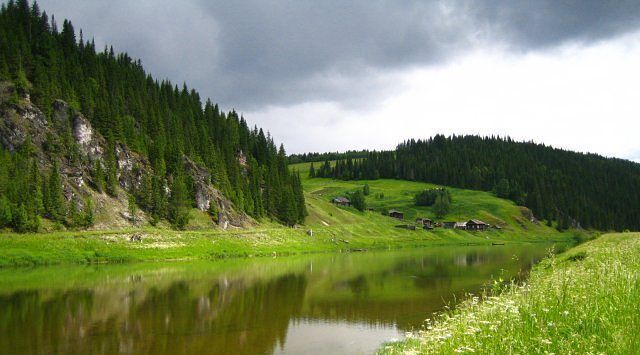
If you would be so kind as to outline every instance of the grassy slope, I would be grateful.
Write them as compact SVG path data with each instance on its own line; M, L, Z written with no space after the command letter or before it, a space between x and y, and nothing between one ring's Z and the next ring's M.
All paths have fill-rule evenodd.
M560 354L577 353L598 353L627 354L636 353L640 347L640 271L640 233L608 234L555 257L546 260L535 268L527 285L509 287L496 296L473 297L455 311L443 315L416 336L402 342L385 345L379 352L392 354L401 353L474 353L492 354L515 353L523 354L552 353Z
M295 164L293 168L300 171L305 191L309 216L306 223L310 226L329 226L345 232L365 233L371 230L370 234L381 233L397 230L394 226L404 223L411 223L417 217L428 217L435 220L435 216L430 207L419 207L414 205L413 198L417 192L438 186L425 183L385 179L366 181L338 181L330 179L308 179L309 163ZM473 218L480 219L491 224L503 225L502 231L493 230L486 233L471 233L441 229L437 229L431 232L422 231L418 233L424 238L445 241L451 238L459 238L477 241L483 238L510 241L539 241L562 237L557 231L544 225L530 222L523 214L524 209L507 200L500 199L487 192L449 188L453 200L450 213L443 220L463 221ZM366 198L368 207L374 208L375 212L359 212L352 208L344 208L333 206L329 201L334 197L343 195L361 188L368 183L372 192ZM382 215L382 212L395 208L405 213L405 222L400 222ZM376 196L381 193L385 196L382 199Z
M499 241L511 242L565 240L570 237L546 226L532 223L523 217L521 209L508 201L497 198L486 192L451 189L454 201L448 219L460 220L478 218L493 224L505 224L503 230L478 233L440 229L430 232L422 230L410 231L393 227L400 222L376 212L359 212L352 208L339 208L329 202L331 198L362 187L364 182L348 182L325 179L307 179L308 164L300 164L293 167L302 173L309 216L303 228L291 229L266 221L254 229L223 231L209 228L213 226L206 215L194 210L193 231L179 232L167 229L147 227L109 231L74 231L20 235L8 233L0 236L0 266L100 262L115 262L178 259L204 259L234 256L289 254L357 249L380 249L455 244L483 244ZM405 212L407 221L413 221L417 216L433 217L430 208L418 208L412 205L412 197L418 191L433 186L428 184L395 180L368 181L372 194L367 197L369 205L380 210L397 208ZM128 241L133 232L143 233L143 242L135 243ZM383 200L373 197L380 192L385 193ZM306 229L313 229L313 238L306 235Z

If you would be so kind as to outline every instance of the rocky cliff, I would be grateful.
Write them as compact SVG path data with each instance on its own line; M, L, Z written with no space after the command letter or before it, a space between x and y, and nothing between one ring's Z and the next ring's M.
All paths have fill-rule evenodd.
M12 153L28 145L34 149L40 171L46 174L54 165L54 160L59 168L65 198L79 209L83 208L88 196L94 202L95 228L102 229L121 227L134 223L139 225L148 222L148 216L139 210L134 217L130 215L128 207L128 195L139 188L145 176L153 173L150 162L142 155L132 150L121 142L116 142L114 150L117 173L118 191L112 196L97 191L92 171L96 164L104 165L107 143L104 137L93 129L90 121L81 113L62 100L54 100L51 109L51 117L47 117L40 108L33 104L28 94L19 92L9 82L0 82L0 144ZM193 192L196 202L195 208L201 211L215 211L211 225L226 228L230 226L243 227L256 223L245 214L236 212L232 202L213 186L209 172L184 155L183 160L185 171L193 182ZM170 196L169 182L172 176L168 175L165 180L166 191ZM61 152L61 147L74 147Z

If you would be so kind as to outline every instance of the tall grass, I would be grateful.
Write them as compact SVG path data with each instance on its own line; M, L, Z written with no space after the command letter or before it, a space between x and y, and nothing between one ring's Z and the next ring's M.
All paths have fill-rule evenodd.
M579 246L559 256L549 258L535 268L526 284L515 285L499 290L494 289L481 296L472 296L455 310L445 313L426 323L424 330L409 335L403 342L387 344L380 349L380 354L415 353L443 354L464 353L503 354L568 354L572 353L589 354L637 354L640 349L640 233L627 233L623 234L609 234Z

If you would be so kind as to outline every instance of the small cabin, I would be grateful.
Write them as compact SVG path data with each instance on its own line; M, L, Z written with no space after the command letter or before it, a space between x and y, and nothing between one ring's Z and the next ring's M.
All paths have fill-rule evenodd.
M332 202L335 204L341 206L349 206L351 205L350 200L345 197L337 197L332 200Z
M449 229L453 229L455 227L456 223L457 222L449 221L444 221L446 222L442 222L442 226L445 228Z
M404 214L397 210L393 209L388 211L388 216L394 218L401 220L405 219L404 218Z
M466 230L467 228L467 222L456 222L454 226L454 229L459 229Z
M431 229L435 226L434 225L433 221L427 218L416 218L416 223L426 229Z
M474 219L472 219L466 222L466 228L467 230L476 231L483 231L488 229L490 225L480 220Z

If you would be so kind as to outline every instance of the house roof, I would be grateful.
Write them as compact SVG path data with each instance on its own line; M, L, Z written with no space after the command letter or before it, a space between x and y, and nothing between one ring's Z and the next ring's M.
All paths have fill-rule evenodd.
M432 221L431 219L427 218L418 217L417 219L416 217L416 221Z
M488 224L480 220L474 219L472 219L467 222L467 223L471 223L469 222L479 225L488 225Z
M401 213L402 215L402 212L395 209L391 209L390 211L389 209L389 214L394 213Z
M337 197L333 199L334 202L347 203L351 202L350 201L350 200L344 197Z
M455 222L455 226L458 227L466 227L467 223L468 222Z

